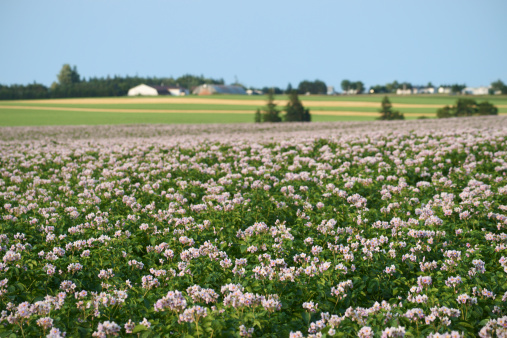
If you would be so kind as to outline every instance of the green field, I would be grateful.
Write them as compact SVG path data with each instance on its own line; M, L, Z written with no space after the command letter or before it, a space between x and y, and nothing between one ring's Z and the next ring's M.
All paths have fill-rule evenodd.
M221 95L221 96L158 97L148 98L129 97L111 98L68 99L10 101L0 101L0 126L59 125L134 124L139 123L147 124L216 123L244 123L253 122L254 112L265 104L266 96ZM303 103L310 107L313 121L354 121L375 120L383 95L352 95L350 96L299 96ZM423 95L403 96L391 95L390 99L396 109L404 113L407 119L416 119L422 116L434 119L437 107L454 104L458 97L446 95ZM500 115L507 114L507 96L486 96L482 97L472 97L478 101L486 100L498 106ZM288 98L280 94L276 99L282 101ZM283 108L285 103L281 102L278 107Z

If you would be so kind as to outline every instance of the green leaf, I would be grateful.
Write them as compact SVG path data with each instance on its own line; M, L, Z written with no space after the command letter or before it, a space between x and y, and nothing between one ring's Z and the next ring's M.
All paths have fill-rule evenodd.
M308 312L304 312L302 315L303 319L307 325L309 324L311 316L310 315Z
M485 326L490 320L491 319L484 319L477 325L481 326Z
M468 328L475 329L473 328L475 327L470 324L466 322L459 322L458 325Z
M140 332L147 330L147 327L143 325L139 324L140 325L136 325L132 333L134 334Z

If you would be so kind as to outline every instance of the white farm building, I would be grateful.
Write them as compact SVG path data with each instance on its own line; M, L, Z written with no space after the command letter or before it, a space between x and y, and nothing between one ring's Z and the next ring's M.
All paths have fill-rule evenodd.
M183 87L175 86L160 86L141 84L137 86L132 88L128 92L128 96L151 96L166 95L179 96L188 95L189 91Z
M462 93L468 95L488 95L491 88L491 87L482 86L480 87L467 87L462 90Z

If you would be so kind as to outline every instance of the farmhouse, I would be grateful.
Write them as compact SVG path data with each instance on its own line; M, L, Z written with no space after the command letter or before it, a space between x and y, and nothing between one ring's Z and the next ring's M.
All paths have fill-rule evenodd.
M398 95L402 95L421 94L434 94L435 92L435 88L433 87L429 87L417 86L408 89L406 88L401 88L397 89L396 94Z
M187 95L190 93L187 89L177 86L159 86L141 84L137 86L132 88L128 92L128 96L150 96L167 95L180 96Z
M488 95L491 88L491 87L482 86L480 87L467 87L462 90L462 93L468 95Z
M451 88L448 86L440 86L438 89L438 93L441 94L450 94L451 92Z
M193 94L200 95L226 94L230 94L245 95L247 94L244 88L240 87L241 86L223 85L204 84L195 88L192 92Z

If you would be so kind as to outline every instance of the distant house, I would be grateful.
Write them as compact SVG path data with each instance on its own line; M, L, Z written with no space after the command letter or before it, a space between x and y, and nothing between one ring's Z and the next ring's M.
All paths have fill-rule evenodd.
M491 88L491 87L482 86L480 87L467 87L462 90L462 94L473 95L488 95Z
M175 86L159 86L141 84L137 86L132 88L128 92L128 96L151 96L166 95L179 96L188 95L189 91L183 87Z
M335 91L334 86L327 86L327 95L336 95L337 93Z
M246 92L247 95L261 95L263 94L261 90L247 89Z
M354 95L358 94L359 91L356 89L347 89L349 90L344 90L343 93L345 95Z
M445 86L447 87L441 86L438 89L438 93L441 94L450 94L451 92L451 87Z
M412 89L404 89L400 88L396 90L396 94L399 95L408 95L412 94Z
M417 86L409 89L405 88L400 88L396 90L396 94L398 95L402 95L421 94L434 94L435 92L435 88L433 87L429 87Z
M412 93L415 94L434 94L435 92L435 88L433 87L415 87L412 89Z
M248 95L244 88L239 86L225 85L204 84L195 88L192 92L192 94L199 95L206 95L223 94L227 94Z

